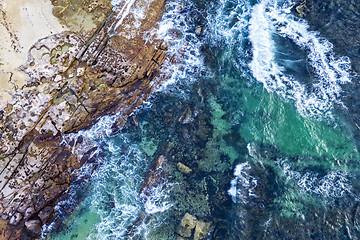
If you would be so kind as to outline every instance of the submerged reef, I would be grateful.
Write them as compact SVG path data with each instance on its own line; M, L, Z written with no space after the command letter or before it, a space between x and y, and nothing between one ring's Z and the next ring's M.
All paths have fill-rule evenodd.
M120 113L117 127L121 127L128 115L148 97L164 78L158 77L161 66L167 57L163 42L157 39L153 31L163 12L164 0L122 2L117 6L112 6L110 1L53 1L52 12L66 30L41 38L28 49L27 61L12 71L27 73L25 86L18 86L15 92L9 91L11 98L0 110L0 185L1 239L35 238L39 237L42 225L52 222L56 214L53 207L62 199L67 197L62 195L77 177L77 170L86 163L94 161L96 147L83 154L76 154L73 149L84 141L81 136L70 142L64 141L63 134L71 133L91 127L102 116ZM131 7L143 12L141 18L129 11L124 11ZM2 62L11 62L14 55L3 55ZM9 26L10 37L16 42L16 32L12 33ZM12 72L2 69L2 73L14 76ZM5 14L13 14L4 10Z
M352 193L358 192L358 175L354 176L352 190L348 190L349 183L333 161L344 158L348 167L358 170L357 160L351 160L355 144L348 144L348 138L324 124L303 118L289 102L267 91L254 80L247 66L253 51L251 42L247 38L240 52L241 34L237 31L230 40L213 38L211 17L218 20L216 1L181 2L160 0L131 0L127 1L93 0L45 0L39 1L19 0L19 7L10 0L0 2L0 31L5 39L0 46L0 239L37 239L44 233L48 239L75 227L56 221L65 215L71 214L75 207L64 204L76 190L78 195L90 189L85 182L94 171L101 170L101 161L108 147L104 142L87 144L86 131L112 114L111 126L107 123L101 126L101 131L111 131L110 137L124 133L129 142L137 143L144 152L144 161L154 161L133 177L143 184L129 184L141 202L134 218L127 218L122 236L127 239L142 239L145 225L148 239L344 239L343 235L358 236L360 227L358 201ZM308 21L311 30L319 31L314 38L322 40L320 35L326 37L334 46L335 54L347 55L358 73L357 34L355 30L357 11L353 0L338 1L298 0L292 10L295 15ZM178 62L177 56L170 56L171 40L167 43L157 37L158 21L173 9L177 9L175 18L179 25L189 24L188 28L180 28L174 24L169 30L170 36L187 42L177 55L186 60L187 50L202 60L172 67L182 69L186 79L168 92L157 91L151 102L152 106L134 112L169 75L168 63ZM354 129L360 129L360 115L356 101L359 91L358 80L344 87L344 101L348 115L344 116ZM122 162L132 150L126 141L112 140L119 145L115 149L116 166L132 168L131 164ZM113 196L110 192L100 203L104 209L116 210L118 191ZM232 31L234 23L241 20L232 10L232 4L225 4L221 17L229 10ZM308 49L299 49L294 45L292 55L306 58ZM315 184L300 188L299 183L303 178ZM275 39L290 45L291 41L273 33ZM338 193L330 180L343 185ZM117 218L109 228L123 223ZM242 14L256 2L239 10ZM360 131L354 131L355 138L360 140ZM319 151L316 143L325 138ZM123 177L131 183L131 177L125 173ZM191 83L185 83L190 78L197 78ZM249 17L245 16L243 21L248 24ZM320 183L330 187L325 191ZM77 196L79 201L87 197Z

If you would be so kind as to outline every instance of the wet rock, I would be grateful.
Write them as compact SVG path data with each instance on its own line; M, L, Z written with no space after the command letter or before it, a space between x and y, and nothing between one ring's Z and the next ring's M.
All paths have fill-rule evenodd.
M178 162L177 165L178 170L183 173L186 174L188 174L192 172L192 169L191 169L187 166L184 164L180 162Z
M46 220L50 217L53 212L53 208L49 206L46 207L42 210L39 212L38 217L41 219L42 223L46 223Z
M41 231L41 224L40 220L30 220L25 222L25 225L28 231L32 232L35 235L39 235Z
M17 212L10 218L9 224L14 225L18 225L20 221L21 221L23 217L21 213Z
M111 129L115 132L123 128L126 124L126 122L127 118L125 117L120 117L116 119L111 128L113 128Z
M163 181L164 174L163 167L164 167L166 162L166 158L162 155L160 155L153 164L150 168L149 172L147 175L143 185L140 190L140 193L145 195L147 196L151 195L151 192L153 188L160 185Z
M176 240L185 240L188 239L180 236L177 236Z
M178 120L179 123L186 124L192 122L194 120L191 115L192 115L192 113L190 109L186 109L182 114Z
M196 32L197 35L200 35L202 31L202 28L200 27L198 27L195 32Z
M177 232L180 236L185 237L190 237L192 234L192 230L195 228L197 220L194 216L188 213L186 213L182 219L180 224L179 225L177 229Z
M160 49L166 51L168 50L168 45L166 41L165 41L160 45Z
M153 0L146 3L146 9L137 29L132 27L134 18L130 17L115 29L119 8L107 19L112 7L110 1L106 0L104 4L93 5L91 9L83 10L84 1L77 0L70 3L71 7L65 7L63 12L54 9L54 14L68 26L73 26L79 23L70 24L74 17L89 13L102 13L102 20L96 19L86 31L67 31L42 38L29 48L28 61L19 68L28 75L27 85L16 94L16 99L1 110L0 129L0 158L3 169L0 174L0 179L8 179L4 181L0 180L2 212L7 222L18 223L22 212L25 220L33 219L35 213L39 213L39 222L27 221L28 227L34 234L38 233L38 226L47 221L53 210L49 205L55 205L60 195L66 191L76 178L76 170L83 165L94 162L96 157L89 153L84 155L73 150L83 140L63 142L63 135L91 127L95 123L103 116L119 112L123 113L118 119L126 120L128 115L147 98L151 93L165 78L158 78L161 66L167 57L164 51L168 45L160 40L149 41L145 39L143 33L153 28L161 17L164 0ZM155 173L149 176L143 189L144 194L150 194L152 187L160 184L163 174L160 166L155 164ZM117 128L123 127L123 121L118 121ZM164 158L159 158L156 164L160 164ZM143 1L136 1L136 5L142 5ZM56 7L58 3L63 1L52 1ZM115 33L110 40L109 33ZM31 202L21 205L31 198ZM19 213L12 215L17 208ZM132 39L124 37L131 35Z
M24 219L27 220L35 213L35 209L32 207L28 207L30 208L27 208L24 214Z
M212 223L207 223L202 221L198 221L196 224L196 226L194 234L194 240L196 240L205 239L208 235L211 224Z

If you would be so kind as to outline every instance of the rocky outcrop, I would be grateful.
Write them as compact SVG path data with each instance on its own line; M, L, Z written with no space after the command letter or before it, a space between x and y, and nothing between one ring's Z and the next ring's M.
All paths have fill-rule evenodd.
M181 222L178 227L177 230L177 232L180 236L185 237L190 237L192 234L192 230L196 227L197 221L196 217L188 213L186 213L181 220Z
M90 127L104 115L120 113L119 118L123 120L131 113L134 108L140 105L161 82L163 78L157 78L161 67L168 55L163 51L165 45L151 32L162 15L164 0L142 1L138 0L133 3L124 2L110 11L108 7L110 1L93 1L84 12L92 8L104 8L101 12L104 22L87 38L76 32L63 32L40 39L30 48L27 62L19 68L29 76L26 85L0 113L0 185L1 239L13 239L23 236L34 238L39 236L41 225L51 222L56 214L53 208L59 198L76 178L78 169L91 160L97 148L93 148L81 155L74 152L73 148L84 142L81 136L69 142L64 141L63 134L76 132ZM61 1L52 1L55 6L54 10L55 16L66 20L63 13L72 9L62 5ZM143 17L136 17L131 13L131 9L144 12ZM108 13L110 15L106 19L102 14ZM71 19L77 19L74 14Z
M177 228L177 232L179 235L178 239L189 239L193 234L193 239L195 240L206 239L211 231L212 225L211 227L211 223L206 222L199 220L195 217L192 215L188 213L186 213L181 220L181 221Z

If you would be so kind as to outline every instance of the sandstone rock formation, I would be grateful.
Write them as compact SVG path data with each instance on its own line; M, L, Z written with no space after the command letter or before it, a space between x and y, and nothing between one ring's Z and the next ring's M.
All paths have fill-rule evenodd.
M188 174L192 172L192 169L191 169L187 166L184 164L180 162L178 162L177 165L178 170L183 173L186 174Z
M178 227L177 232L180 236L188 238L189 237L192 235L192 230L196 227L197 221L196 217L188 213L186 213L181 220L181 222Z
M13 98L0 111L0 208L1 216L0 229L1 239L15 239L23 236L34 238L39 237L41 225L52 221L56 213L53 208L59 198L69 187L76 177L77 169L91 160L97 148L92 148L86 153L81 154L74 153L73 148L84 142L81 136L69 142L64 140L63 134L71 133L88 128L105 115L119 113L122 120L144 101L163 79L158 77L160 68L168 55L163 51L164 43L157 39L153 31L162 15L164 0L136 1L124 1L115 7L110 7L110 1L62 1L53 0L53 11L55 16L71 30L44 37L30 47L27 62L18 68L29 76L25 86L14 94ZM131 11L142 11L142 17L136 17ZM79 17L84 20L83 28L79 27Z
M193 234L193 239L196 240L204 239L208 237L208 233L211 232L211 223L209 223L199 220L194 216L188 213L186 213L181 220L180 224L178 225L177 232L180 236L179 235L177 239L189 239Z

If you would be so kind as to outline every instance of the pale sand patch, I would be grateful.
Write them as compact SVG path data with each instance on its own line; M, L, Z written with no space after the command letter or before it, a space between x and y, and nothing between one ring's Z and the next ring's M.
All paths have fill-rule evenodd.
M79 8L76 14L70 18L67 18L66 20L69 27L72 31L77 32L90 32L96 28L96 26L93 21L92 18L93 17L92 14L90 14L84 11Z
M67 28L59 23L58 19L53 16L52 11L53 6L49 0L0 0L0 37L1 35L0 47L0 109L9 101L13 98L11 95L18 89L25 84L27 77L26 73L16 70L19 66L25 63L27 59L28 51L35 42L41 38L68 30ZM12 76L10 81L10 76Z

